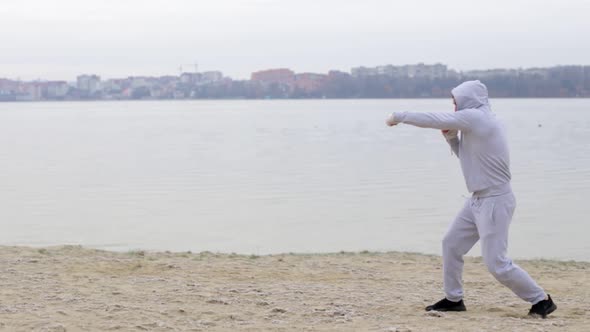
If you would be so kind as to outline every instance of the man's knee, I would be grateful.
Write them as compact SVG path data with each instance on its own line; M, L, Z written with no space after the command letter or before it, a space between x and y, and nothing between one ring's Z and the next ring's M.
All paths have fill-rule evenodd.
M442 244L443 252L454 251L456 250L456 246L457 246L456 240L454 240L448 233L443 237Z
M462 255L466 254L462 248L466 246L460 242L456 237L451 235L452 234L447 233L443 238L442 243L443 254L449 254L449 253L453 254Z
M503 283L509 279L509 273L512 268L513 263L509 258L502 256L496 256L492 257L484 257L484 262L489 272L499 281Z

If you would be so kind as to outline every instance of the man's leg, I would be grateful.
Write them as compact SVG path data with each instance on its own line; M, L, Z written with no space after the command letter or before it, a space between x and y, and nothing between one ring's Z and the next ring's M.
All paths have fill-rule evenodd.
M479 237L473 214L471 210L472 199L469 199L456 217L443 239L442 245L443 247L443 264L444 288L446 299L455 302L462 300L463 296L463 288L462 275L464 262L463 257L474 245L478 241Z
M501 196L484 198L480 199L480 204L474 208L474 213L481 240L482 255L485 263L490 273L501 283L512 290L518 296L525 301L535 304L545 299L546 295L543 289L538 286L528 273L514 263L507 257L508 235L509 227L516 204L513 193L509 193Z

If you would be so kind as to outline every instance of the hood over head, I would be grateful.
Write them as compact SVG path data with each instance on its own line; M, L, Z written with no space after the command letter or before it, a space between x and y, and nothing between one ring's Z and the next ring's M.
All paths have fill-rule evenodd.
M487 87L482 83L478 79L474 81L467 81L454 88L451 92L454 98L457 105L457 110L470 109L475 109L479 108L483 106L489 106L488 98L488 94Z

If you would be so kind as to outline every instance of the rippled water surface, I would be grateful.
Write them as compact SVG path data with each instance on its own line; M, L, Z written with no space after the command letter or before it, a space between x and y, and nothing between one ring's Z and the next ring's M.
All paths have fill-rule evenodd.
M215 251L244 253L321 252L368 250L398 250L440 254L440 239L467 196L458 163L438 131L407 127L385 128L384 117L393 110L452 111L451 100L319 100L311 101L192 101L52 103L0 103L0 245L37 245L76 244L114 250L141 249L183 251ZM518 204L511 230L510 251L513 257L528 258L536 257L590 260L590 202L590 100L523 99L493 100L493 108L508 126L512 161L513 184ZM477 246L471 253L479 255Z

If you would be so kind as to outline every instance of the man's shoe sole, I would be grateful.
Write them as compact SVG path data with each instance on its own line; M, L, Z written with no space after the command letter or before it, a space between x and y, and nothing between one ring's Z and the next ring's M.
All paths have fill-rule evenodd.
M438 309L430 308L426 308L426 311L431 311L448 312L462 312L466 311L466 307L459 307L457 308L442 308Z

